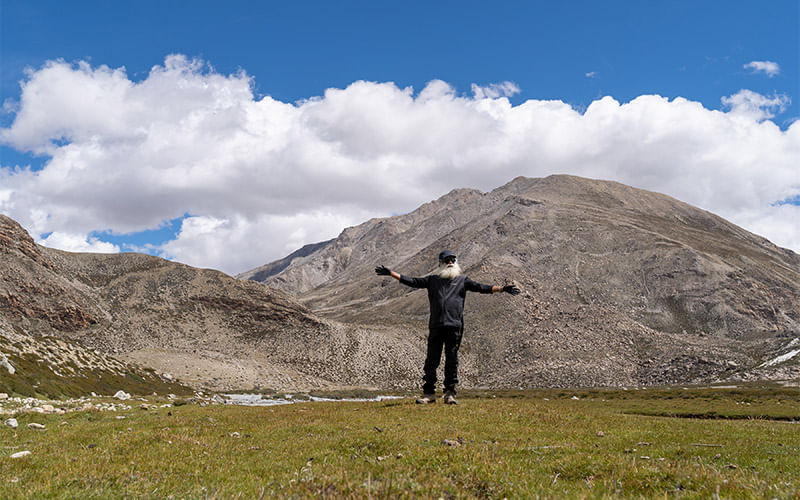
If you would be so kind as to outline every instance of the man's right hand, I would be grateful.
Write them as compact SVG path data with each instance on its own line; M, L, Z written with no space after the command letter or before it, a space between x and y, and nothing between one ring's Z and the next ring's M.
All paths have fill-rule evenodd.
M390 269L386 267L381 265L382 266L376 266L375 269L375 273L380 276L387 276L391 275L391 273Z

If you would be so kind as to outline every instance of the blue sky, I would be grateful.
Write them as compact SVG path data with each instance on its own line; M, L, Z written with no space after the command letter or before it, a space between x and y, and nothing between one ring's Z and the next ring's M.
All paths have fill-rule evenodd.
M472 84L511 80L522 90L513 100L559 99L581 107L606 94L625 102L645 93L689 98L718 109L720 96L745 88L768 94L776 91L799 94L798 59L800 2L686 1L656 2L615 1L525 2L405 2L402 6L377 2L210 2L2 1L2 94L11 98L19 94L18 84L26 67L38 68L47 60L60 59L126 67L132 80L145 77L150 68L172 52L201 57L225 75L243 67L255 79L257 91L288 102L322 94L327 87L341 88L356 80L390 81L419 88L432 79L445 80L466 93ZM771 79L757 79L741 66L756 59L779 62L781 74ZM796 99L776 121L797 117L800 103Z
M332 199L316 206L284 200L277 209L262 201L224 213L197 199L201 197L226 197L207 185L181 188L186 200L137 219L137 206L154 204L131 196L127 215L79 221L76 214L59 221L56 212L103 213L103 203L114 203L113 164L106 164L109 197L86 205L87 195L63 187L55 197L32 176L43 170L61 171L66 153L74 154L71 165L92 165L88 155L90 140L80 134L88 118L63 116L20 118L37 110L33 90L25 101L20 85L41 75L43 94L63 95L54 87L69 88L66 81L44 78L47 61L63 61L65 79L74 77L82 61L96 79L98 68L123 69L127 86L148 82L156 65L167 69L166 57L177 54L197 63L174 71L201 79L244 75L253 95L241 106L253 106L266 96L301 111L302 103L316 97L331 109L313 119L325 122L357 111L338 111L325 89L342 89L344 110L412 86L415 99L430 82L440 80L449 86L449 98L506 100L513 110L523 111L525 102L556 101L580 114L607 95L624 106L642 96L661 96L678 108L677 97L700 105L705 111L751 117L753 145L768 120L779 129L771 132L791 163L796 135L788 131L800 114L800 2L686 1L658 2L402 2L95 2L1 1L0 82L4 107L0 124L8 132L0 145L0 181L10 186L4 196L0 184L0 207L22 222L41 242L69 249L95 249L140 250L236 273L290 252L293 246L329 237L363 217L400 213L460 185L437 174L459 160L414 151L411 157L429 159L432 165L405 186L406 195L388 192L380 203L367 195L361 200ZM599 175L674 195L717 212L759 233L787 231L760 207L796 198L800 182L786 166L786 157L768 160L784 167L775 176L786 189L753 187L753 192L770 192L739 212L714 199L722 196L700 196L657 167L635 176L630 167L589 169L556 155L547 164L529 168L513 161L492 176L465 168L460 182L488 190L518 175L544 175L557 172ZM226 263L225 253L208 241L209 233L237 225L240 230L272 227L286 242ZM244 164L258 164L262 175L278 160L271 157L241 158L224 171L232 172ZM92 145L110 158L124 154L95 131ZM350 180L354 174L331 159L331 182ZM359 89L351 85L359 81L393 84L396 89ZM36 196L56 199L46 215L32 199ZM800 235L778 243L800 250ZM716 136L709 138L708 152L723 148ZM399 152L369 152L387 162ZM185 225L185 238L179 241L183 221L195 217L196 226ZM369 109L381 109L395 97L385 97ZM356 150L362 146L341 138L338 143ZM157 179L172 167L153 166ZM337 128L325 131L325 138L347 132ZM231 192L242 193L235 179L229 179ZM162 196L182 197L161 186ZM736 171L764 168L757 162ZM321 215L328 218L318 227L312 222ZM610 165L621 160L608 156L603 161ZM80 116L80 106L65 108ZM130 121L130 131L145 126ZM300 184L282 187L281 192L291 191ZM291 222L280 217L305 216ZM562 113L567 128L573 119ZM52 233L65 235L59 244ZM153 162L143 156L137 165ZM754 150L755 157L772 153ZM24 175L11 173L20 166Z

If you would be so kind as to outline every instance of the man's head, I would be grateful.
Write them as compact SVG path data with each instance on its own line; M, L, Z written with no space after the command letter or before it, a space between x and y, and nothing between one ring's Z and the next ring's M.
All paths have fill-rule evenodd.
M444 250L439 255L439 266L437 272L439 276L444 279L451 280L460 275L462 271L457 261L456 255L452 252L448 250Z
M454 263L456 259L456 256L452 251L448 250L444 250L438 255L439 263L441 264L446 260L451 259Z

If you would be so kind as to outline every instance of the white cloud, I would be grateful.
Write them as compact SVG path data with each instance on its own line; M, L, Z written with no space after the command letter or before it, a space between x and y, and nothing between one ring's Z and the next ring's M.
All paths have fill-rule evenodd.
M264 215L249 219L239 215L229 220L205 216L195 216L184 219L177 238L159 247L165 256L198 267L214 267L226 269L232 272L243 271L262 264L287 255L307 243L327 240L338 235L343 228L361 223L369 216L365 214L359 218L338 214L319 212L312 212L286 216Z
M118 253L120 251L118 246L110 243L101 241L94 237L90 237L85 234L79 234L59 232L54 232L46 238L38 240L38 243L49 247L72 252L114 253Z
M592 71L590 72L585 73L585 77L589 78L593 78L596 77L596 72Z
M189 213L176 239L159 247L165 255L190 264L237 273L283 256L303 244L331 238L344 228L372 217L406 212L458 186L490 190L519 175L537 177L559 172L613 180L665 193L712 211L798 251L795 212L772 204L800 193L800 123L782 130L768 119L789 102L786 96L767 97L745 89L723 100L726 110L707 110L699 102L645 95L623 104L609 97L596 100L582 113L561 101L528 100L514 107L507 98L520 90L510 82L472 88L472 96L459 95L449 84L435 79L418 92L389 83L359 82L298 103L286 103L267 97L255 99L247 74L220 75L200 62L172 55L140 82L132 82L121 69L52 62L28 74L13 125L0 131L0 141L18 149L49 153L52 157L41 171L0 168L0 209L37 235L55 231L45 242L55 246L59 234L78 235L88 247L102 243L84 237L96 230L123 233L151 229Z
M722 104L731 109L731 114L744 116L748 120L762 121L774 117L776 112L783 112L788 104L790 104L790 99L785 95L776 95L770 98L750 90L742 89L738 93L725 97L721 99Z
M738 223L759 235L772 235L768 238L774 243L781 247L793 249L797 252L800 247L800 206L791 204L782 204L777 206L761 207L740 211L737 215Z
M475 84L471 84L471 89L476 99L496 99L502 97L510 97L520 92L519 88L515 83L508 81L497 84L491 84L487 86L479 86Z
M770 61L753 61L743 65L743 68L752 70L753 73L763 73L772 78L780 73L780 68L778 64L774 62Z

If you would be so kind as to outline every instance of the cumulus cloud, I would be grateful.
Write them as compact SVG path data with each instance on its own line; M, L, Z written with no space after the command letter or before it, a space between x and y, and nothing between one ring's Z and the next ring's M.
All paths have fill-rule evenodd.
M103 243L86 235L109 230L117 234L157 228L166 221L184 218L177 238L158 247L164 256L195 265L237 273L283 256L302 245L336 236L343 228L377 216L404 213L459 186L490 190L520 175L535 177L566 173L618 181L671 195L719 214L799 252L794 207L774 203L800 194L800 123L782 130L768 119L789 102L786 96L768 97L745 89L723 99L724 110L707 110L699 102L645 95L624 103L604 96L580 112L560 100L529 100L513 106L507 98L520 90L511 82L472 87L472 96L461 95L447 83L436 79L419 90L383 83L357 81L342 89L328 89L323 95L292 104L252 94L252 80L245 72L223 76L201 62L177 55L168 57L140 81L132 81L124 70L55 61L27 74L12 125L0 131L0 141L16 149L50 155L42 170L0 168L0 209L24 225L47 244L72 249L98 248Z
M366 213L362 219L352 215L318 212L312 212L293 215L272 215L266 214L252 218L239 215L224 219L211 216L192 216L184 219L177 237L158 248L164 256L198 267L210 267L221 268L230 272L241 272L284 256L308 243L327 240L336 236L343 228L361 223L368 218Z
M770 61L752 61L742 66L746 69L750 69L754 73L761 73L766 74L770 78L774 77L780 73L780 68L778 64L774 62Z
M97 238L82 234L77 234L58 232L53 232L45 238L38 240L38 243L47 246L73 252L112 253L118 253L120 250L118 246L110 243L101 241Z
M595 78L596 76L596 72L592 71L590 72L585 73L585 77L590 78Z

